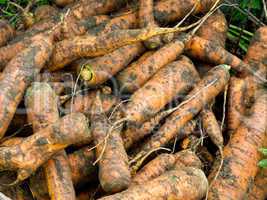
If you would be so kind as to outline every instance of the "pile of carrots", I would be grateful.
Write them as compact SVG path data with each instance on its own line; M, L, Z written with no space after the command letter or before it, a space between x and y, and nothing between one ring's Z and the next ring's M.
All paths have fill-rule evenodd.
M267 198L267 171L256 166L261 159L260 148L267 146L267 26L258 28L243 59L229 52L225 47L228 24L224 14L220 10L221 0L134 0L130 1L118 0L54 0L53 4L25 10L21 14L23 25L17 30L4 20L0 21L0 193L0 198L16 200L87 200L91 199L108 200L199 200L203 199L216 200L263 200Z

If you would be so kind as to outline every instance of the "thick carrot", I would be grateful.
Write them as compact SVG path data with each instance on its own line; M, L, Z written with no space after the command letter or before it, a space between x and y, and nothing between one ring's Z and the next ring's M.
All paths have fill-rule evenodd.
M136 184L142 184L155 178L174 168L178 169L179 168L187 166L192 167L201 168L201 162L198 158L193 152L186 150L173 154L166 154L168 153L161 154L144 166L133 178L131 185L132 186Z
M88 86L95 86L99 85L103 83L109 79L118 72L125 67L135 58L140 54L144 52L145 49L141 43L135 43L137 44L128 45L120 48L112 52L101 57L98 57L94 59L88 60L83 60L80 64L79 62L77 68L80 69L79 73L81 74L81 78L85 81Z
M28 137L21 143L17 145L9 147L0 147L0 168L6 170L17 171L17 180L20 181L24 180L30 176L39 167L49 159L53 155L57 152L74 143L81 141L86 138L89 133L88 123L86 117L79 113L72 113L74 114L67 115L53 124L37 132L33 135Z
M33 79L39 72L45 64L49 58L51 54L52 50L52 37L42 35L35 41L26 49L21 52L13 59L8 64L3 72L3 76L0 82L0 88L2 88L0 92L0 103L6 109L2 109L0 113L0 137L3 137L13 117L17 107L21 100L25 91L26 87L30 84Z
M29 123L32 123L32 125L34 132L37 132L43 128L47 127L48 125L56 122L59 118L59 114L57 104L57 98L56 94L52 89L47 83L40 83L36 82L27 90L25 99L27 111L28 119ZM52 200L61 199L75 199L75 193L71 178L71 173L70 168L65 151L63 150L59 152L44 164L44 169L50 197Z
M121 128L115 127L115 129L108 124L109 123L103 111L100 98L98 93L95 100L93 106L92 104L91 124L92 133L94 138L94 142L96 146L96 156L99 161L99 178L100 184L104 191L111 193L117 192L121 191L129 187L131 177L128 162L128 158L125 150L123 146L123 142L120 135ZM117 116L114 118L117 119Z
M224 156L223 165L218 177L214 180L209 192L208 199L236 199L244 199L246 193L248 189L251 182L255 178L257 171L257 163L261 156L258 150L264 143L267 126L266 120L267 116L267 95L264 91L257 99L253 107L253 112L251 116L247 119L245 123L242 123L232 136L228 144L224 148L223 152Z
M5 20L0 20L0 47L4 45L11 39L15 36L15 31L11 25L9 25L9 23Z
M107 197L100 198L100 200L130 200L128 199L135 200L162 200L166 199L185 200L183 199L191 200L202 199L205 195L208 185L207 180L204 173L199 169L189 167L178 170L172 170L165 173L157 178L150 181L146 182L146 184L136 185L120 193L115 194Z
M59 12L58 9L50 5L42 5L40 6L39 6L35 9L34 14L34 18L36 22L35 23L42 20L46 19L50 17L56 16L58 13Z
M145 54L145 57L141 57L136 63L132 64L117 75L117 78L121 88L126 91L129 92L133 92L138 89L145 84L147 80L153 76L157 71L169 63L173 61L182 53L184 48L184 44L180 37L179 39L178 39L173 42L169 43L153 53ZM151 54L150 56L148 55Z
M176 96L188 92L192 88L196 81L197 73L192 62L187 57L183 56L179 60L171 63L157 72L145 85L134 93L131 97L129 102L126 107L125 112L125 116L128 122L133 122L139 124L147 120L154 115L159 111Z
M242 122L242 121L245 117L245 103L244 101L246 93L247 85L245 81L245 79L235 78L237 77L231 77L229 87L228 96L227 115L227 127L229 135L232 135Z
M156 27L158 26L155 21L153 11L154 5L153 7L154 1L155 0L139 0L139 9L138 13L139 17L139 24L140 28L147 28ZM158 47L161 43L161 38L160 36L157 36L153 37L144 42L145 46L150 49L153 49Z
M225 86L228 82L230 77L229 72L230 67L226 65L219 65L208 72L206 76L201 80L197 84L191 92L187 96L183 103L167 118L165 123L161 127L158 132L155 133L150 139L142 148L136 157L136 159L142 157L152 150L156 149L167 144L170 140L174 138L185 125L188 121L192 120L193 117L197 115L204 106L208 104L223 90Z
M252 200L265 200L267 197L267 170L265 169L260 169L256 177L255 178L254 183L252 187L249 191L247 195L247 199Z

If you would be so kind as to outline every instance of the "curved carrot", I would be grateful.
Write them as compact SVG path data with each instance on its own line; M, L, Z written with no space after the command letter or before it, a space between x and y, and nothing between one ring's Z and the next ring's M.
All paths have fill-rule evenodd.
M45 64L49 58L52 52L52 38L48 36L40 35L29 47L21 52L15 57L10 61L3 72L3 76L0 82L0 87L3 88L0 92L0 103L6 109L2 109L0 113L0 137L3 137L13 117L17 107L23 97L24 92L26 88L31 82L33 79L39 72Z
M261 156L258 150L264 143L267 126L266 120L267 116L267 97L266 93L262 93L257 99L253 107L253 111L251 116L246 120L246 123L242 123L232 136L228 144L225 146L223 151L224 157L223 165L218 177L214 180L209 192L208 199L212 200L213 199L243 199L248 189L251 182L255 177L257 172L257 163Z
M186 199L189 200L202 199L205 195L208 185L207 180L204 173L199 169L189 167L178 170L173 170L169 171L158 177L150 181L146 182L146 184L136 185L120 193L115 194L107 197L100 198L100 200L130 200L128 199L135 200L142 200L146 199L153 200L158 200L171 199L182 200Z
M135 123L140 124L148 119L154 115L159 111L176 96L183 93L188 92L192 88L196 81L197 73L192 62L186 57L182 56L179 60L171 63L157 72L143 87L138 90L131 96L130 101L127 105L125 111L125 116L127 121Z
M10 26L6 20L0 20L0 47L4 45L15 36L15 31L11 25Z

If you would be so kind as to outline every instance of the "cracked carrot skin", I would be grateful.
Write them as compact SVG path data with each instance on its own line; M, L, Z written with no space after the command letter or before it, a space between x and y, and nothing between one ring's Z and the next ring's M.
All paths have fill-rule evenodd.
M182 200L186 199L189 200L193 200L202 199L205 195L208 185L207 180L204 173L199 169L194 168L188 167L178 170L173 170L169 171L158 177L150 181L146 182L146 184L136 185L120 193L98 199L101 200L130 200L128 199L135 200L162 200L169 199Z
M179 60L171 63L166 66L160 70L142 87L134 93L131 97L129 102L126 106L125 112L125 116L128 122L135 124L140 124L147 120L153 116L158 112L168 103L172 100L175 96L183 94L187 92L192 88L196 81L197 73L191 60L184 56L182 56Z
M6 45L8 41L12 39L15 35L15 31L11 25L5 20L0 20L0 47Z
M167 44L158 50L153 53L149 56L141 57L136 63L132 64L123 70L116 76L118 80L120 87L125 91L129 92L133 92L135 91L144 85L155 73L166 65L177 59L178 56L183 52L184 46L183 40L180 37L173 42Z
M267 96L266 92L262 92L257 98L255 103L252 108L252 115L247 119L245 123L242 123L232 136L228 144L223 148L224 159L222 168L216 180L214 180L207 199L213 200L211 199L226 199L233 200L244 199L246 193L254 179L258 170L257 164L261 157L260 153L258 149L263 146L266 137L267 123L266 121L267 117Z
M96 57L98 58L84 60L80 63L78 63L77 69L82 69L78 71L81 75L81 78L85 81L86 85L91 86L96 86L101 84L105 82L118 72L129 64L132 60L145 51L144 47L141 43L137 43L135 44L129 45L119 48L112 52L101 57Z
M110 129L112 128L108 121L108 120L103 111L100 98L98 93L96 98L92 106L91 123L92 134L94 138L94 144L99 146L96 146L96 157L102 156L99 161L99 178L100 184L104 191L111 193L119 192L129 187L131 176L129 168L128 159L126 152L123 145L123 142L120 136L121 128L116 128L112 130ZM120 115L119 113L116 113L113 121L119 119ZM105 138L107 137L107 133L109 136L105 144Z
M32 82L34 78L39 72L43 67L49 58L52 52L52 38L49 36L42 35L27 48L18 54L9 63L5 68L3 72L3 76L0 82L0 86L2 89L0 92L0 103L3 107L0 113L0 137L1 139L4 135L14 115L18 105L22 99L24 92L28 85Z
M145 155L152 150L158 148L167 144L171 139L175 138L175 136L179 136L179 130L184 127L187 122L191 120L202 110L204 106L210 103L220 92L224 90L225 87L229 80L230 76L229 71L230 67L226 65L220 65L215 67L208 72L205 77L198 82L195 86L193 90L187 95L184 101L188 101L181 106L166 119L166 121L161 127L150 139L142 148L140 152L138 153L137 157Z
M57 96L49 84L45 83L35 82L27 91L25 100L26 104L28 120L32 125L34 132L37 132L51 124L55 123L59 118L59 113L57 103ZM46 178L46 182L48 187L49 195L52 200L62 199L75 200L75 193L71 177L71 173L66 152L62 150L58 152L50 159L44 164L44 173Z
M46 127L37 132L31 136L27 137L23 142L17 145L9 147L0 147L0 168L6 170L17 171L18 177L17 176L18 181L24 180L30 176L33 173L52 156L59 151L76 142L79 142L88 137L87 135L90 134L88 126L88 122L86 118L83 114L79 113L74 113L65 116L53 124Z
M155 21L154 16L153 10L154 6L154 0L139 0L139 9L138 13L139 21L139 26L140 28L144 28L157 27L158 26ZM153 37L144 42L145 46L149 49L154 49L160 46L161 44L161 38L160 36L157 36Z
M245 113L246 109L245 102L244 103L247 87L247 85L245 79L235 78L237 77L231 77L229 86L228 95L227 115L227 125L228 133L231 135L239 126L242 122L242 121L245 117Z

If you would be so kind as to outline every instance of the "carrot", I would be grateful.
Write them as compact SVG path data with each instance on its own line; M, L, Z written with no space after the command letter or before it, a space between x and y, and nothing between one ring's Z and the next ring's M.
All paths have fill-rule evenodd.
M131 187L134 185L138 184L142 184L146 183L146 182L154 179L168 171L174 168L179 169L179 168L187 166L192 167L201 168L201 162L198 158L194 153L190 151L185 150L174 154L166 154L168 153L161 154L144 166L134 177L131 183Z
M100 98L98 93L94 102L92 106L91 123L92 134L94 138L94 142L96 146L96 155L99 161L99 178L100 184L104 191L111 193L117 192L121 191L125 189L129 186L131 177L129 168L127 155L123 146L123 142L120 136L120 128L113 129L108 123L107 119L103 111ZM119 115L114 118L117 119Z
M55 16L58 14L58 9L52 6L48 5L42 5L40 6L39 6L35 9L34 14L34 18L36 22L35 23L42 20L46 19L50 17Z
M112 52L101 57L98 57L94 59L89 60L85 60L78 64L77 68L80 69L79 73L81 74L81 78L85 81L88 86L95 86L99 85L103 83L109 79L119 71L129 64L132 60L144 51L144 46L140 43L136 43L136 44L125 46L118 49Z
M20 144L23 140L25 138L21 137L13 137L11 138L6 140L0 144L0 147L6 147L15 145Z
M247 199L252 200L265 200L267 197L267 170L265 169L260 169L258 173L254 180L254 183L252 187L249 191L247 195Z
M54 0L53 2L58 6L62 6L62 7L75 2L77 0Z
M11 25L10 26L6 20L0 20L0 47L3 46L10 40L15 36L15 31Z
M139 13L138 11L139 19L139 24L140 28L147 28L156 27L158 26L155 21L153 12L153 8L154 0L139 0ZM160 36L157 36L153 37L144 42L145 46L150 49L154 49L160 46L161 44L161 40Z
M187 96L183 103L179 106L173 109L174 111L166 120L166 121L147 143L143 146L141 151L137 154L136 159L142 157L152 150L156 149L167 144L169 141L175 137L188 121L192 120L192 118L198 114L203 107L209 103L223 90L225 86L228 82L230 77L229 72L228 73L230 67L226 65L219 65L208 72L206 76L201 80L197 84L191 92Z
M0 82L0 88L3 88L0 92L0 103L5 109L1 110L0 115L0 138L3 137L13 117L17 107L23 97L23 94L27 86L31 83L32 79L36 76L45 64L51 54L52 50L52 38L48 36L42 36L38 37L29 47L21 52L15 57L9 63L3 72L3 76Z
M145 57L141 57L137 62L132 64L117 75L117 77L120 87L125 91L129 92L133 92L138 89L145 84L147 80L151 77L159 70L169 63L170 63L176 59L182 52L184 48L184 45L183 40L182 42L180 38L173 42L166 45L161 48L153 53L145 54Z
M208 18L198 30L196 33L196 35L207 40L208 40L221 46L224 47L225 45L227 34L227 32L228 28L226 19L223 13L219 10L218 10Z
M205 192L208 186L206 178L203 172L199 169L189 167L178 170L173 170L169 171L158 177L141 185L136 185L120 193L115 194L107 197L100 198L100 200L130 200L128 199L137 200L155 200L174 199L178 200L189 199L187 200L201 199L205 196Z
M251 116L247 119L246 123L242 123L232 136L228 144L224 148L223 152L224 156L223 165L218 177L213 183L211 187L209 192L208 199L243 199L249 186L251 182L255 178L257 171L257 163L260 158L260 154L258 150L263 144L265 139L265 135L267 127L266 121L267 115L267 109L266 105L267 101L267 97L266 93L262 93L257 99L253 107L253 111Z
M192 62L186 57L182 56L179 60L171 63L157 72L143 87L138 90L131 96L130 101L127 105L125 111L125 116L127 121L137 123L135 124L140 124L148 119L154 115L159 111L176 96L188 92L192 88L195 83L197 73Z
M64 117L53 124L46 127L37 132L33 135L28 137L21 143L17 145L9 147L0 147L0 168L6 170L17 171L17 181L21 181L26 179L33 173L55 153L76 142L82 141L89 134L89 130L87 124L87 120L84 115L78 113L74 113Z
M43 128L47 127L48 125L56 122L59 118L59 114L57 106L57 97L55 93L50 86L46 83L40 83L36 82L27 90L25 99L27 111L28 119L29 123L32 123L32 125L34 132L37 132ZM64 149L56 154L53 158L47 161L44 165L44 169L49 193L52 200L61 199L75 199L75 193L71 178L71 174L70 167L67 160L67 156Z
M231 77L230 82L228 96L228 102L227 109L228 107L227 114L227 127L229 135L232 135L242 122L242 120L245 116L245 102L244 102L247 86L245 79L235 78L237 77Z

